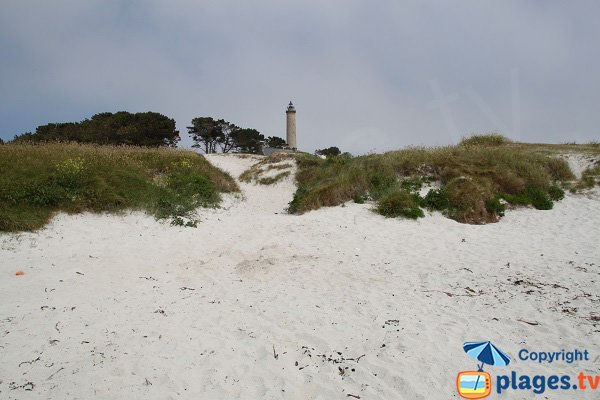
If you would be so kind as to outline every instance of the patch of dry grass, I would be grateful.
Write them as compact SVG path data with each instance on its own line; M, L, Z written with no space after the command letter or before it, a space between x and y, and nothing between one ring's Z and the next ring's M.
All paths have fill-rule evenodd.
M600 186L600 160L596 161L594 165L584 170L582 173L581 179L575 184L571 190L575 192L579 190L591 189L595 186Z
M295 155L288 153L277 153L264 158L242 173L239 178L243 182L248 183L255 182L262 185L271 185L280 181L290 175L293 164L285 161L293 160L295 159ZM276 170L283 171L273 176L265 176L269 171L273 171Z
M285 171L272 176L260 178L257 182L262 185L271 185L278 182L287 177L292 173L289 171Z

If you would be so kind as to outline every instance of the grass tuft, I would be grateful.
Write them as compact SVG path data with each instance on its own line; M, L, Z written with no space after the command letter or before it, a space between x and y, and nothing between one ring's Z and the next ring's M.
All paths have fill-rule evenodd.
M290 171L286 171L277 174L273 176L260 178L257 182L262 185L270 185L278 182L290 175Z
M494 133L488 134L475 134L469 137L462 139L459 145L464 146L499 146L507 144L512 142L511 140L504 136L500 134Z

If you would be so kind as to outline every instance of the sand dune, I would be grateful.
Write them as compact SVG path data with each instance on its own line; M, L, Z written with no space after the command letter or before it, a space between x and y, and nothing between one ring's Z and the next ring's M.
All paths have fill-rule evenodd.
M370 211L368 204L323 209L298 216L284 213L295 189L292 177L272 186L240 183L244 199L230 195L219 210L200 210L201 222L196 229L173 227L142 214L60 216L38 233L0 234L0 398L15 399L79 398L216 399L456 399L455 373L476 367L461 349L464 341L491 340L514 358L522 347L548 352L579 348L600 356L600 256L600 194L569 195L549 211L522 209L510 211L499 223L480 226L460 224L435 213L417 221L384 218ZM534 375L598 373L598 362L546 365L514 361L515 369ZM236 176L257 161L253 158L213 155L208 160ZM530 398L529 393L515 391L504 394L507 399ZM597 398L589 391L576 398ZM571 398L557 392L548 398ZM492 373L502 373L502 368L489 367Z

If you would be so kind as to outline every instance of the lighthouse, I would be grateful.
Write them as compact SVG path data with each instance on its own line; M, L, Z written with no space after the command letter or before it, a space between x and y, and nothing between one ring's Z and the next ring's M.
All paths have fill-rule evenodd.
M287 140L288 147L294 150L298 149L297 148L296 133L296 110L294 106L290 100L290 102L286 110L287 130L286 128Z

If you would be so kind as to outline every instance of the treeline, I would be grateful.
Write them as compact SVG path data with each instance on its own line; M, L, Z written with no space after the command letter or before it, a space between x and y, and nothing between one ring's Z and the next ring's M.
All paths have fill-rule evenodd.
M286 141L278 137L269 137L267 138L255 129L245 128L241 128L232 123L222 119L216 120L211 117L199 117L193 119L191 126L187 127L189 134L194 142L193 147L199 148L205 153L214 153L218 151L225 153L232 152L255 153L260 153L263 145L270 147L279 148L287 147Z
M109 112L97 114L80 122L54 123L38 126L35 132L29 132L15 136L13 142L68 142L89 143L107 145L128 145L150 147L175 147L180 140L179 132L176 128L175 120L155 112L131 113L122 111L114 113ZM215 119L211 117L196 117L191 122L191 126L187 127L190 136L194 143L193 147L200 148L204 153L225 152L260 153L263 145L276 148L286 148L287 144L282 138L273 136L267 138L255 129L243 128L222 119Z
M97 114L80 122L54 123L38 126L34 134L30 132L15 136L14 142L53 142L57 141L101 144L106 145L130 145L152 147L170 146L174 147L180 139L179 133L176 129L174 120L156 112L132 113L122 111L114 113L109 112Z

